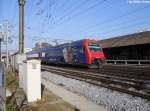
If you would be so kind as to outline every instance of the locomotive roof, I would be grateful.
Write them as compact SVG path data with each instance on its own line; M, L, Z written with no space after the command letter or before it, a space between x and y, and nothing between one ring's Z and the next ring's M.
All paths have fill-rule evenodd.
M29 53L31 54L35 52L37 52L43 50L54 49L55 51L55 48L63 48L69 45L70 44L70 45L78 43L80 44L83 40L90 40L88 39L84 39L80 40L74 41L70 43L67 43L66 43L55 46L46 47L35 49L29 52L26 53L30 54Z
M63 46L64 47L70 45L68 44L72 44L71 45L75 43L82 42L84 40L89 40L87 39L81 39L83 40L72 41L71 43L66 43L55 46L53 47L62 47Z
M143 44L149 44L150 42L150 31L143 31L145 32L140 32L132 34L121 36L112 38L106 39L99 41L99 43L102 47L103 48L117 47L126 46L134 45Z

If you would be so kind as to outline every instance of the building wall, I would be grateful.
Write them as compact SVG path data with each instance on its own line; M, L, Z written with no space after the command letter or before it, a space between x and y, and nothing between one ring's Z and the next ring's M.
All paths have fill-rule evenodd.
M107 59L114 59L116 60L119 59L117 60L122 59L129 59L144 60L148 60L146 59L150 60L150 44L144 44L142 45L134 45L130 46L118 47L108 48L104 48L103 50Z

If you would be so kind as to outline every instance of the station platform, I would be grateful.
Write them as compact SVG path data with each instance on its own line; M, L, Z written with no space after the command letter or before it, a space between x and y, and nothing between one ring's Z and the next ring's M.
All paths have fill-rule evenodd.
M69 91L62 87L53 83L48 80L42 79L42 83L46 88L57 96L60 97L65 101L76 107L78 109L80 110L78 111L107 111L106 108L105 108L102 106L96 104L88 100L84 97L76 94L70 91Z

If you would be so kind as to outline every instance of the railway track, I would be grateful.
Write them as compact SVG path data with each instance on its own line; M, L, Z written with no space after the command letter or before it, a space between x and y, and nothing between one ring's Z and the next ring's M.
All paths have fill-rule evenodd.
M117 66L113 66L108 65L104 66L102 70L88 69L85 70L85 68L77 67L68 67L60 66L64 69L78 70L83 71L95 73L100 73L100 74L118 77L128 78L126 79L132 78L139 81L141 80L144 81L142 80L146 81L150 81L150 67L146 67L146 69L144 66L144 68L132 66L133 67L125 66L127 67L120 66L122 67Z
M114 90L129 94L134 95L132 96L137 96L142 98L150 100L150 93L149 95L150 87L150 81L148 80L139 80L135 78L126 77L122 76L123 77L116 75L112 75L101 73L92 72L87 70L87 71L72 69L70 69L59 67L50 66L42 65L42 69L47 71L61 75L69 78L76 79L82 81L99 86L100 86Z

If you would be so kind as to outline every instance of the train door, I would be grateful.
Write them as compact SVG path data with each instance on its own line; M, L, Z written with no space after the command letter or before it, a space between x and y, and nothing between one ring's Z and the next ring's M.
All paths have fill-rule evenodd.
M85 64L86 62L85 58L86 60L85 56L85 52L84 49L80 46L74 46L73 48L72 46L72 50L73 54L72 52L73 56L73 57L72 61L73 59L73 64Z
M77 46L73 46L71 47L72 51L72 63L75 64L79 64L79 57L78 50Z
M79 47L78 51L79 49L79 54L78 52L80 60L80 64L86 64L86 60L85 51L84 47Z

